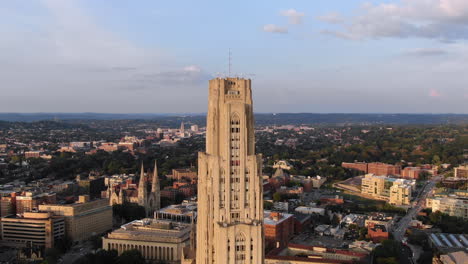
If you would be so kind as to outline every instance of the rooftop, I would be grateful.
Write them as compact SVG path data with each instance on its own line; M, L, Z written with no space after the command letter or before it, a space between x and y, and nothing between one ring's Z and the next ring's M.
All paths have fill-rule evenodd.
M267 211L264 211L264 224L267 225L277 225L283 222L287 219L294 216L291 214L283 213Z
M169 221L167 220L159 220L150 218L146 218L141 220L136 220L121 226L121 228L109 233L107 237L110 239L118 239L131 240L155 242L166 242L179 243L189 239L191 228L190 224Z

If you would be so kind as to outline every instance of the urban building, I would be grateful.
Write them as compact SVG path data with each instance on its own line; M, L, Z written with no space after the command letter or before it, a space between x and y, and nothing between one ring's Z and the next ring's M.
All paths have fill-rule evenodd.
M400 175L401 173L401 166L388 164L377 162L372 163L358 162L350 163L343 162L342 167L361 171L367 174L384 175L384 176L395 175Z
M332 204L337 205L344 204L344 200L343 196L335 195L322 195L320 198L320 202L323 204Z
M468 254L464 251L455 251L457 252L453 252L446 254L438 256L434 256L432 264L463 264L468 263Z
M16 196L15 199L16 204L15 209L16 207L16 213L19 214L32 211L33 209L37 209L40 204L55 204L56 202L56 194L54 193L46 193L30 191L28 191Z
M78 185L79 186L85 188L88 192L91 198L101 198L101 192L106 189L105 184L105 177L101 176L89 175L88 177L84 177L80 175L79 174L76 178Z
M266 248L271 248L282 247L286 246L289 240L294 234L294 228L295 224L293 215L291 214L276 212L264 211L264 225L265 243Z
M15 214L16 212L16 192L7 191L5 192L0 192L1 195L0 200L0 217L4 217L8 215Z
M364 173L368 173L368 167L367 163L363 162L356 162L352 163L342 162L341 166L344 168L352 169L364 172Z
M62 216L65 218L66 230L66 234L72 241L81 241L90 238L91 236L98 235L112 229L112 208L107 199L99 199L91 201L89 200L89 196L80 196L78 202L73 204L55 205L39 205L39 211L45 211L54 213L54 215Z
M295 207L295 212L301 213L303 214L310 215L315 214L324 216L326 211L325 208L316 207L306 206L300 206L296 208Z
M128 250L135 249L139 251L146 260L153 261L163 261L166 263L181 263L183 248L190 245L190 238L193 224L191 224L146 218L141 220L137 220L124 225L119 229L115 230L104 237L103 238L103 248L106 250L117 250L119 255Z
M451 216L462 217L460 218L468 219L468 198L456 197L433 197L426 199L426 207L431 208L433 212L439 211L443 213L447 214Z
M265 260L264 264L328 264L364 262L368 258L368 254L349 250L345 250L322 247L318 247L294 244L289 244L287 247L279 248L273 250L268 253Z
M306 178L301 180L300 182L303 184L305 193L306 192L310 192L314 189L318 189L319 188L325 183L327 179L324 177L319 176L311 177L310 176Z
M443 253L444 254L461 250L466 250L468 247L468 234L458 234L436 233L431 233L429 236L429 245L439 253Z
M31 158L40 158L40 151L26 151L24 154L26 159Z
M384 176L393 175L400 175L401 173L401 166L388 164L377 162L373 163L368 163L368 168L367 173L371 173L377 175L386 175Z
M384 176L377 176L373 174L366 174L364 178L362 178L361 189L361 193L369 196L374 199L378 199L387 201L393 205L409 205L411 200L411 196L412 192L415 187L415 180L410 180L391 178Z
M227 264L250 263L264 263L263 203L262 157L255 154L255 143L251 80L238 78L217 78L209 81L209 92L206 137L206 152L199 152L198 181L198 208L196 264L206 264L223 263Z
M63 216L55 216L49 212L26 212L21 214L7 216L1 218L1 236L3 241L16 242L23 243L30 246L37 246L45 248L54 248L55 242L64 237L65 233L65 222Z
M390 192L389 203L393 205L409 205L411 201L412 193L412 186L408 184L405 183L403 179L399 179L395 181L394 181L392 186L390 188Z
M415 179L419 179L419 174L423 171L421 168L417 167L405 167L402 171L402 175L400 175L404 178Z
M172 174L168 175L166 175L167 178L179 181L183 179L190 180L188 181L196 180L197 178L197 172L192 170L193 169L186 168L184 169L174 169L172 170Z
M389 234L388 230L385 225L375 224L374 222L370 222L367 226L368 230L368 238L374 242L375 243L380 243L384 240L386 240L389 238Z
M385 228L385 230L390 230L392 227L394 222L394 218L392 216L383 214L384 213L371 213L367 219L365 221L365 227L376 226L384 226Z
M460 166L456 168L454 168L454 177L457 178L468 178L468 165L463 165L465 166Z
M197 203L195 202L188 202L186 201L180 204L170 205L159 210L155 212L154 217L156 219L163 219L172 221L190 223L196 219Z

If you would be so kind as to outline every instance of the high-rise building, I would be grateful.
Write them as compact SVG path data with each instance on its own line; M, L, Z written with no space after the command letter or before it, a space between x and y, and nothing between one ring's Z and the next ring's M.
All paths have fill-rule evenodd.
M209 81L209 95L206 136L206 152L199 153L199 165L197 239L196 264L219 264L264 263L263 203L261 170L262 162L261 155L255 155L255 144L251 80L238 78L217 78Z

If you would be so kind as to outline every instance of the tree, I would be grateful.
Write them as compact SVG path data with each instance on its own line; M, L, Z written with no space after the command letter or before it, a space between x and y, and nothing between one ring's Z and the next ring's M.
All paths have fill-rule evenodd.
M120 256L119 256L116 263L121 264L145 264L145 260L141 254L141 252L135 249L134 249L123 252Z
M264 209L267 210L271 210L273 207L273 203L266 201L264 201Z
M117 262L118 256L118 252L115 250L105 251L107 250L100 250L96 252L95 256L96 262L98 264L113 264Z
M282 200L282 197L281 193L277 192L276 191L273 195L273 200L276 202L278 202Z
M340 222L340 220L337 214L334 214L331 221L332 225L335 226L339 224Z
M430 173L426 171L422 171L419 175L419 180L426 180L430 177Z
M53 264L57 263L58 257L59 259L60 254L59 250L58 250L54 248L47 248L45 252L45 260L46 260L48 264Z

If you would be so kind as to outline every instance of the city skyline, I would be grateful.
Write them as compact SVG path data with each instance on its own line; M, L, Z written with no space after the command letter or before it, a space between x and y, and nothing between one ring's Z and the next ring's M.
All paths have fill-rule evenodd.
M278 1L265 1L226 3L203 1L178 3L142 1L137 5L124 1L104 2L69 0L8 1L0 9L3 22L1 26L2 94L0 98L0 112L80 112L119 113L206 113L206 82L219 74L226 77L228 69L228 50L232 50L232 76L243 74L257 83L254 96L258 112L365 113L468 113L465 103L468 97L467 78L464 73L468 54L468 2L459 0L372 1L366 4L363 0L339 1L296 1L289 3Z

